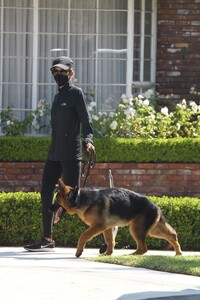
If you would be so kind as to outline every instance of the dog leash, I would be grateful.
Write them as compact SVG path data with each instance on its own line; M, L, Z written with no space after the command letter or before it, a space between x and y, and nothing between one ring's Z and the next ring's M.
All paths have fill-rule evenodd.
M86 147L83 147L83 152L85 160L83 164L82 170L81 172L81 176L86 178L85 179L83 184L83 188L87 186L86 185L88 178L90 174L90 170L95 167L96 161L96 151L92 149L89 149L89 151L86 150Z

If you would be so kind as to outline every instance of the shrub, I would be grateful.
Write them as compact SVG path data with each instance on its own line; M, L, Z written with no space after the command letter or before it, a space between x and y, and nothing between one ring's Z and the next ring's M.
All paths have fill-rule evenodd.
M199 250L200 236L200 230L199 226L200 218L200 202L198 198L180 197L167 197L165 196L160 198L151 196L150 199L154 202L160 207L168 222L177 230L178 234L179 241L185 251L186 249L190 250Z
M0 246L21 246L28 242L31 242L41 238L42 229L41 224L41 203L39 193L32 193L17 192L13 193L0 193ZM166 219L177 231L180 243L183 250L199 250L200 238L200 229L199 225L200 221L200 202L198 198L159 197L150 196L150 199L161 208ZM58 246L76 247L79 236L85 230L86 226L76 215L67 215L58 225L54 226L54 237ZM129 233L128 227L119 228L116 240L116 248L135 248L135 244ZM162 240L149 237L147 242L149 249L163 249L167 243ZM88 243L87 247L99 247L101 243L100 238L97 237Z
M200 158L199 154L200 150L200 138L153 139L137 139L115 138L95 138L94 143L96 148L97 156L96 155L97 162L167 162L200 163ZM46 137L8 137L2 136L0 139L0 161L15 162L38 161L36 162L45 161L50 143L50 138Z
M44 161L47 155L48 147L49 147L50 139L46 137L17 137L3 136L1 137L0 138L0 161L16 161L16 162L20 161L24 162L29 161Z
M0 193L0 216L1 214L0 223L0 241L1 245L5 245L9 246L16 245L23 245L24 241L33 240L40 238L41 225L40 224L41 214L40 199L38 193L30 193L19 192L15 193Z

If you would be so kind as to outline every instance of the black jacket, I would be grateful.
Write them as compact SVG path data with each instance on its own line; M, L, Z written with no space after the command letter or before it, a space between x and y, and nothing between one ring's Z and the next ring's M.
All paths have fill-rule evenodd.
M81 124L82 128L83 138L88 142L92 142L93 134L92 123L90 115L89 115L82 90L70 83L59 90L54 99L51 110L51 115L52 137L48 155L48 159L53 160L59 161L74 160L81 160Z

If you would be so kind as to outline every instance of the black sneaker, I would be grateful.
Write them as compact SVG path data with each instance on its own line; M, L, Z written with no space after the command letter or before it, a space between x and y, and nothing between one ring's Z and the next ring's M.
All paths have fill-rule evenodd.
M54 251L55 245L55 241L52 241L50 242L44 238L41 239L41 240L32 244L24 246L24 249L29 251L32 252L47 252Z
M106 252L107 250L107 245L103 243L100 248L99 251L100 254L102 254Z

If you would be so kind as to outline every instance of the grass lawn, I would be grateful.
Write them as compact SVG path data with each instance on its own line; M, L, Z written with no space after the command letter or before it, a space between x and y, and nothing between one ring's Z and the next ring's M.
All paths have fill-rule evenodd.
M168 256L154 255L156 256L150 255L142 256L134 255L130 255L108 256L103 255L93 258L86 258L91 261L107 263L127 266L134 267L139 267L154 270L175 273L184 274L196 276L200 276L200 256Z

